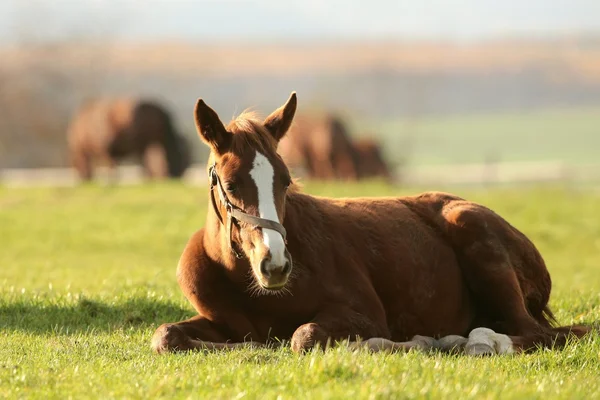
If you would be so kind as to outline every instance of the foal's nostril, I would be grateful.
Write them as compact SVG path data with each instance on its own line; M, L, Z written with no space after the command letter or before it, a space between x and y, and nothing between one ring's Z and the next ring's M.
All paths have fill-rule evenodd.
M286 261L286 263L283 269L282 273L285 275L287 275L291 270L291 263L288 261Z
M270 272L268 271L267 267L270 261L270 260L266 258L261 261L260 268L261 274L265 276L265 277L269 277L270 276Z

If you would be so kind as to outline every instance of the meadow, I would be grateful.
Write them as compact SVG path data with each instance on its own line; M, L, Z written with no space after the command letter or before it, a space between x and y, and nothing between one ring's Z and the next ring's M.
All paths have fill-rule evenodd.
M432 353L383 354L353 353L344 348L295 355L287 346L276 350L259 349L214 353L200 352L157 356L150 351L149 341L157 325L193 316L194 312L181 293L174 278L177 260L189 236L203 225L207 207L206 188L188 187L178 182L121 187L90 185L73 188L0 188L0 398L315 398L545 398L583 399L600 398L600 338L597 333L560 351L541 350L525 355L480 358ZM590 323L600 320L600 192L559 187L539 187L523 189L455 189L456 193L491 207L528 235L543 253L553 278L552 306L561 324ZM351 185L306 183L306 192L334 196L383 195L415 193L418 189L388 187L376 182Z
M396 162L405 160L415 165L476 163L486 162L489 158L495 161L560 161L575 165L599 163L600 135L600 107L546 108L528 111L484 113L441 116L430 116L418 118L366 119L352 119L352 131L358 136L369 132L384 140L387 159Z

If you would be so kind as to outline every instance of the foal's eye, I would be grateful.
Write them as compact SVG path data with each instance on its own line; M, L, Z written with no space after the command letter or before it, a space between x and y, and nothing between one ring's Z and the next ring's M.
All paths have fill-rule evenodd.
M290 177L289 176L285 176L282 180L284 188L288 189L287 188L292 184L292 181Z
M225 186L227 191L231 193L235 193L237 191L237 187L236 183L232 182L226 182Z

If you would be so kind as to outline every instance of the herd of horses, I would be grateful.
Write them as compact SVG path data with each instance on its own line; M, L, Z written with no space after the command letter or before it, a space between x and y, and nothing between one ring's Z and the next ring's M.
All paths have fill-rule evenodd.
M164 106L152 101L128 98L124 99L96 99L85 102L73 118L68 129L68 144L71 161L81 180L85 181L93 179L95 165L102 164L108 166L116 180L116 166L126 158L132 159L142 165L145 176L151 179L180 178L191 164L192 156L187 139L176 131L171 115ZM280 154L296 175L305 174L308 178L328 180L354 180L377 177L390 181L391 175L379 145L373 138L365 137L353 140L341 118L331 113L319 116L306 116L298 119L280 146Z
M543 347L559 347L590 332L589 326L558 326L549 306L551 279L541 254L525 235L499 215L484 206L447 193L431 192L405 197L334 199L303 194L292 178L291 169L298 164L319 179L356 179L373 174L387 175L378 146L371 142L353 143L340 120L330 116L314 119L296 116L297 98L293 92L287 102L264 119L248 111L224 125L215 111L199 98L193 113L198 136L211 150L207 165L209 206L204 227L191 236L179 261L176 274L179 286L198 314L187 320L160 325L151 339L152 348L159 353L201 349L216 350L290 342L292 350L301 352L346 341L351 348L378 351L436 350L474 355L511 354ZM159 106L146 102L98 102L88 103L73 121L69 136L74 165L84 179L91 179L94 160L104 158L113 164L130 153L138 157L151 177L181 176L190 159L184 139L175 133L170 116Z

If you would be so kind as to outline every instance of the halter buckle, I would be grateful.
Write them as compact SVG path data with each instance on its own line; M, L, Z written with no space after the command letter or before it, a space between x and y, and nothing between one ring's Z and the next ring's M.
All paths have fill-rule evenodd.
M216 172L216 163L212 163L214 164L210 167L209 166L208 175L209 181L211 188L215 187L217 184L217 180L218 178Z

